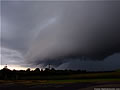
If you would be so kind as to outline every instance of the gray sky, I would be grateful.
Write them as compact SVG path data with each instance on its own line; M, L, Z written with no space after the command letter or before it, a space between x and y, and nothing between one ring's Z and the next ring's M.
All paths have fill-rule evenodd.
M68 2L50 2L44 1L46 2L40 1L2 1L1 8L1 24L2 28L1 33L2 60L2 64L18 64L23 65L24 61L24 66L28 66L30 64L31 66L40 65L47 65L49 62L59 68L64 68L64 65L70 68L77 69L81 68L81 62L84 68L88 68L92 64L94 68L98 68L95 64L95 62L98 66L107 68L107 69L113 69L120 68L120 61L119 62L120 56L119 54L120 50L120 2L112 1L90 1ZM83 64L82 60L83 55L87 60ZM110 65L109 60L111 61L113 65ZM119 64L119 65L115 66L115 64ZM109 65L109 68L107 66L105 65Z

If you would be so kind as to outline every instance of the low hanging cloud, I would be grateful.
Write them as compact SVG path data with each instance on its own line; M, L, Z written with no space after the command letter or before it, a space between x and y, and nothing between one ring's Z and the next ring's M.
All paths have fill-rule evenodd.
M18 52L18 51L10 49L3 47L1 47L1 54L0 52L1 60L1 65L10 64L14 64L12 65L16 64L20 64L19 65L23 63L24 61L24 59L22 55L20 55L22 54Z
M116 70L120 68L120 54L116 53L117 54L114 54L110 56L109 56L103 60L95 60L97 61L88 59L87 61L85 60L75 59L73 62L73 59L69 59L69 61L67 61L59 66L58 65L57 69L67 69L65 68L70 69L74 69L74 70L78 69L92 71L104 71L105 70L106 71L111 70L109 71L113 70Z
M52 64L56 66L60 66L66 63L73 62L77 59L78 60L83 60L83 58L89 60L103 60L112 54L119 53L120 51L120 2L114 1L91 1L59 2L26 2L28 1L20 2L16 1L12 2L7 2L2 1L2 10L1 8L2 14L2 46L3 46L10 49L15 50L21 53L22 57L25 57L24 62L26 62L26 66L27 64L36 65L43 65Z
M32 45L31 46L27 55L28 60L33 62L37 64L42 63L47 63L45 64L51 63L56 65L56 64L60 65L58 64L64 63L65 59L78 58L84 57L92 59L100 60L103 59L108 56L120 51L120 10L119 12L120 7L120 3L118 2L100 2L81 2L83 3L78 3L72 4L74 3L68 3L64 5L64 9L61 13L63 14L56 17L51 17L46 23L50 24L51 19L55 18L54 22L51 22L51 24L47 26L41 31L38 34L36 39Z

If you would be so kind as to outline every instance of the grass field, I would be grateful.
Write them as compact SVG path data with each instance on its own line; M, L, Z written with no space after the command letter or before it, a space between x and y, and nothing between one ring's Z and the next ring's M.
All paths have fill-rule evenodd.
M89 82L120 82L120 72L105 72L101 73L87 73L75 74L65 75L61 75L53 76L55 75L51 76L38 76L28 77L30 76L26 77L22 77L24 80L0 80L0 84L13 83L19 84L30 85L45 84L61 84L70 83L74 83ZM27 79L25 80L24 78L25 78ZM41 79L42 77L42 81Z
M86 80L87 78L87 80L91 79L89 80L94 79L120 79L120 72L105 72L99 73L101 72L98 73L95 72L91 73L87 73L75 74L61 75L52 75L48 76L50 75L46 76L25 76L21 77L21 80L26 80L24 79L31 80Z
M71 90L94 90L94 87L101 87L99 86L103 87L104 86L109 87L107 86L112 87L119 87L120 85L120 72L104 72L100 73L92 72L93 73L89 73L73 74L63 75L41 76L35 76L29 77L31 76L26 77L26 76L21 78L21 80L0 80L0 90L68 90L66 89Z
M13 83L17 84L30 85L44 84L60 84L73 83L82 83L93 82L97 82L95 83L100 82L120 82L120 79L85 79L79 80L81 79L77 80L73 80L75 79L71 80L0 80L0 84L8 84Z

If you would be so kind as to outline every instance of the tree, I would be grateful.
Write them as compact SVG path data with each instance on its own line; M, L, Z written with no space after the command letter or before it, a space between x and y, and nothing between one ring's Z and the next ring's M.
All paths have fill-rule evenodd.
M50 71L50 69L49 68L45 68L44 72L45 71Z
M29 68L25 71L30 72L30 68Z
M37 68L33 71L38 72L40 72L40 70L41 69Z
M55 71L55 68L51 68L51 71Z

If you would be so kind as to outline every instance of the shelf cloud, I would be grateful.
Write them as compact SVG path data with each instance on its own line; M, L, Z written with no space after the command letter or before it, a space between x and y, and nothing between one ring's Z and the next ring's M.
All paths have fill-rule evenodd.
M95 61L96 60L100 61L105 59L107 57L120 52L120 2L114 1L86 1L62 2L52 2L32 1L30 2L26 1L22 2L16 1L6 2L8 1L2 1L1 14L1 19L2 33L1 40L2 44L1 45L8 49L15 50L20 53L24 58L23 62L24 61L29 64L34 65L38 65L40 64L45 65L49 64L49 63L54 65L57 66L63 65L64 63L73 62L77 59L78 60L91 60Z

